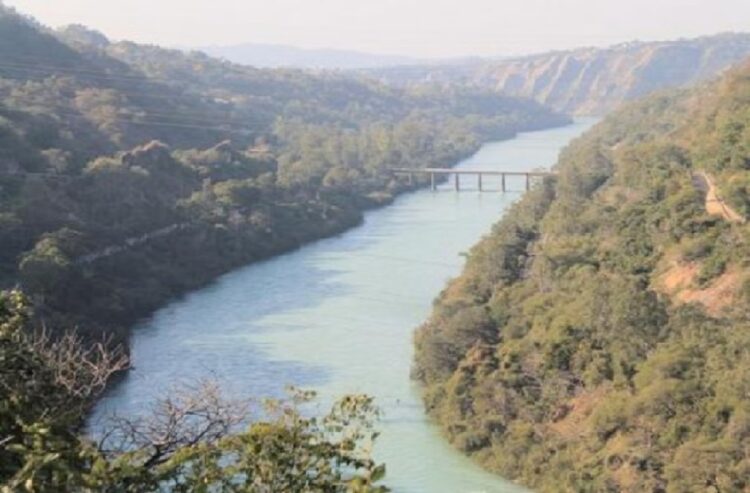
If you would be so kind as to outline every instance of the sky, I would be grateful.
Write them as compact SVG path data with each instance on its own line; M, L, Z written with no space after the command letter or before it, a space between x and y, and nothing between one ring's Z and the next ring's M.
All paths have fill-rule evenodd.
M175 47L196 47L237 44L246 42L284 44L307 48L337 48L377 53L436 58L459 56L506 56L585 46L604 46L632 40L658 40L692 37L726 31L750 31L750 0L4 0L7 4L51 27L77 23L99 30L115 41L124 39Z

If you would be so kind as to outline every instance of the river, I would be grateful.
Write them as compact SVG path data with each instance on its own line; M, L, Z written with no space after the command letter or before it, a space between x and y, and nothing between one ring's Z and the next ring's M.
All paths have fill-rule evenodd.
M387 464L386 484L401 493L521 492L526 490L480 469L450 446L425 416L417 387L409 378L413 330L430 315L432 302L450 278L460 273L465 252L482 237L524 190L523 178L508 178L509 193L476 192L476 178L463 176L462 193L454 192L451 183L442 184L436 192L425 190L402 196L391 206L368 212L363 225L338 236L313 243L294 252L239 269L161 309L134 329L132 340L133 370L100 401L91 420L94 429L109 412L132 416L146 409L152 401L180 383L208 377L217 379L228 394L242 396L281 396L286 384L319 390L324 399L349 393L365 393L375 397L384 414L379 426L382 433L375 450L376 459ZM556 129L521 134L514 139L486 144L473 156L457 165L461 168L526 170L553 165L560 149L595 123L587 119ZM484 189L500 188L492 178L484 177Z

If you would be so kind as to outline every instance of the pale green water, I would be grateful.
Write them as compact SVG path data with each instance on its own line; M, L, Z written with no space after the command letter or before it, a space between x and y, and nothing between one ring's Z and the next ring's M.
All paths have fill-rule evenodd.
M109 410L124 414L137 413L175 384L209 376L217 378L230 393L243 396L279 396L287 384L318 389L324 397L363 392L374 396L385 413L375 456L388 465L387 484L399 492L416 493L520 492L525 490L483 471L450 447L424 415L417 387L409 380L413 329L429 316L432 301L450 278L460 273L464 253L501 217L503 211L520 196L518 192L502 193L453 192L449 183L436 192L422 191L401 197L394 205L368 213L364 225L339 236L312 244L295 252L232 272L209 286L163 308L137 328L132 343L134 370L101 401L92 419L93 427ZM588 119L563 128L524 134L512 140L489 144L459 166L521 170L553 165L560 149L594 123ZM508 178L509 189L523 190L523 179ZM463 184L467 189L476 187L475 179L467 176ZM485 178L485 189L499 185Z

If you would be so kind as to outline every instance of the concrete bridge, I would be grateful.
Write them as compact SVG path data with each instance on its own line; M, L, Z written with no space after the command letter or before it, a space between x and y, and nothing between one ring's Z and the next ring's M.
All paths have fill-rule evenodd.
M476 176L479 191L484 191L483 184L483 176L501 176L501 191L506 192L506 176L518 176L525 177L526 190L530 190L531 179L535 177L553 176L555 173L551 171L516 171L494 170L470 169L432 168L412 169L414 168L393 168L391 170L394 175L408 177L408 183L412 185L415 175L430 175L431 190L436 190L437 185L436 176L443 176L454 175L454 186L456 191L460 191L461 187L461 176L466 175Z

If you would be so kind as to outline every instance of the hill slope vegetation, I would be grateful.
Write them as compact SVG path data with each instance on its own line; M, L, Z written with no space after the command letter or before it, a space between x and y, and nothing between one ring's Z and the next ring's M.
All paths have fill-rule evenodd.
M426 385L425 406L455 445L488 468L544 492L737 492L750 490L750 401L747 386L750 376L750 231L746 221L750 211L750 68L747 64L717 82L697 89L653 97L613 114L562 153L555 177L525 196L470 254L464 273L447 287L438 300L433 315L417 333L415 375ZM742 218L732 221L712 210L699 176L709 176L722 200Z
M401 90L341 75L311 75L301 71L257 69L235 65L197 53L186 53L126 42L112 43L99 33L75 25L55 33L7 8L0 9L0 288L20 284L36 303L36 313L52 323L109 329L126 325L175 295L195 287L232 268L283 251L358 223L363 209L382 204L408 188L388 174L388 167L447 166L476 150L484 140L510 137L518 131L566 123L567 119L534 103L478 90Z

